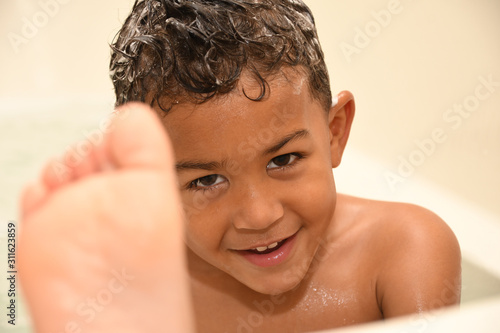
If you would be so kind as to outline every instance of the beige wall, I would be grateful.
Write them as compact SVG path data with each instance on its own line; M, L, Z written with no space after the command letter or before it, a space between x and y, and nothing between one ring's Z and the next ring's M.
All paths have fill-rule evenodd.
M0 96L27 98L56 98L62 95L109 95L112 89L107 73L110 43L133 4L133 0L107 0L103 1L89 0L10 0L0 2L0 40L1 56L0 69L5 78L0 81Z
M500 84L485 87L484 80L500 81L500 2L493 0L468 1L464 0L420 1L359 0L345 1L307 0L315 15L330 70L334 93L348 88L356 95L357 115L349 146L377 159L388 167L380 178L390 177L394 191L400 191L411 177L421 175L500 215ZM109 53L108 45L133 2L129 0L86 1L82 0L14 0L0 2L0 74L0 113L8 103L55 99L66 96L112 100L113 96L107 73ZM463 106L462 114L454 112L454 105ZM424 153L415 142L424 143ZM401 159L409 162L402 170Z
M316 16L319 32L327 58L334 91L346 89L353 91L357 101L357 112L350 145L377 159L387 166L387 173L379 176L392 178L394 191L400 191L415 175L421 175L500 215L500 2L493 0L468 1L464 0L420 1L403 0L399 1L380 0L332 1L308 0ZM486 86L480 82L491 79L496 83L494 87ZM402 158L407 161L406 169L400 166ZM426 147L422 150L415 141ZM364 39L360 30L369 37Z

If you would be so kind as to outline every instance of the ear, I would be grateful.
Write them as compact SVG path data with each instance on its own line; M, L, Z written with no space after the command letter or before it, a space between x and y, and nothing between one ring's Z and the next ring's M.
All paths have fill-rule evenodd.
M337 103L333 102L329 112L330 145L332 162L332 167L335 168L339 166L341 161L344 150L346 146L349 135L355 112L355 105L354 98L351 92L347 91L341 91L334 99Z

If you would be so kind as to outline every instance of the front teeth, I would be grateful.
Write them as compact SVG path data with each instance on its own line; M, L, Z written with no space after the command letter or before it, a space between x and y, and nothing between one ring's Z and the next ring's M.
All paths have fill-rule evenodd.
M277 247L278 243L279 242L277 242L270 244L271 245L261 247L257 247L255 250L259 252L263 252L267 250L268 249L272 249L276 247Z

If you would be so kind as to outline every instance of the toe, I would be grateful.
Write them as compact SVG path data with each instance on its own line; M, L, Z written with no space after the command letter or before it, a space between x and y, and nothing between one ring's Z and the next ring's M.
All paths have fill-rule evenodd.
M29 185L25 188L21 196L20 205L20 209L21 211L20 214L23 221L29 214L35 210L46 197L48 192L46 188L42 182L38 182Z
M130 103L117 109L117 114L114 128L109 137L109 144L110 154L116 167L164 168L172 168L172 162L170 143L165 130L156 113L148 105L137 103Z

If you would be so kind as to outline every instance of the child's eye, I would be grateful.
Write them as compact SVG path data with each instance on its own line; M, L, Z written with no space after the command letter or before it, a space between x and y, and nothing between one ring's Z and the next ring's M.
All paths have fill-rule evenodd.
M225 181L224 177L220 175L214 174L210 175L196 179L189 184L189 188L193 189L206 188L212 187L217 185Z
M272 159L267 166L267 169L271 169L280 168L286 167L292 164L302 157L299 154L295 153L291 154L286 154L278 156Z

